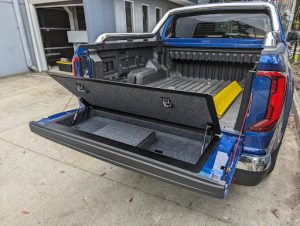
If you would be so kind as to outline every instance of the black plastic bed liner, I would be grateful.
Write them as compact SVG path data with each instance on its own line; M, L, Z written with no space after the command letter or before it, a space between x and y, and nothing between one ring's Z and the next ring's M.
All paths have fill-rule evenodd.
M146 85L154 88L167 89L176 90L180 91L197 93L206 94L213 96L220 92L223 89L231 83L231 81L227 81L221 80L222 81L214 80L204 79L181 77L176 77L172 78L168 78L155 82Z

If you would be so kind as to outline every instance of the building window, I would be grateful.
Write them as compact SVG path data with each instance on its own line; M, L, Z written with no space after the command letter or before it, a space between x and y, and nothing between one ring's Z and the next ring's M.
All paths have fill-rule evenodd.
M129 1L125 1L125 7L126 23L126 30L128 33L132 33L133 31L133 2Z
M143 19L143 32L149 32L149 7L148 5L144 5L143 3L142 7Z
M154 9L156 10L156 24L159 22L162 16L162 10L163 9L159 8Z

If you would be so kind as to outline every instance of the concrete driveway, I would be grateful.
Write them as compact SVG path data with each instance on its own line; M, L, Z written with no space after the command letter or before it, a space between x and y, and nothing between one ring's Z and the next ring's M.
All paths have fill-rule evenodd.
M28 122L63 110L71 95L47 76L38 74L29 74L0 79L0 225L139 225L225 225L229 224L238 225L300 225L300 150L292 117L287 129L276 168L259 186L251 187L233 185L226 200L220 200L200 194L133 172L105 163L44 139L30 132ZM72 98L68 108L75 108L77 104L76 98Z

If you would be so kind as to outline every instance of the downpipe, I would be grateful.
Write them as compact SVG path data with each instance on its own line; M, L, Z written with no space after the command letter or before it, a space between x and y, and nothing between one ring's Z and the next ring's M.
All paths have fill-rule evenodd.
M37 71L37 68L33 65L32 60L29 49L28 42L25 31L24 24L22 18L20 6L18 0L13 0L13 6L16 17L18 27L21 39L24 52L27 64L27 65L31 70L36 71Z

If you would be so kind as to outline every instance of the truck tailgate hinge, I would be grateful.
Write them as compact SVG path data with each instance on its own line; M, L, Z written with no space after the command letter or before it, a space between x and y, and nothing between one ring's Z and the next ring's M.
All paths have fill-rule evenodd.
M212 132L212 126L207 124L205 130L205 131L202 142L201 153L203 153L212 140L214 136L214 134Z

